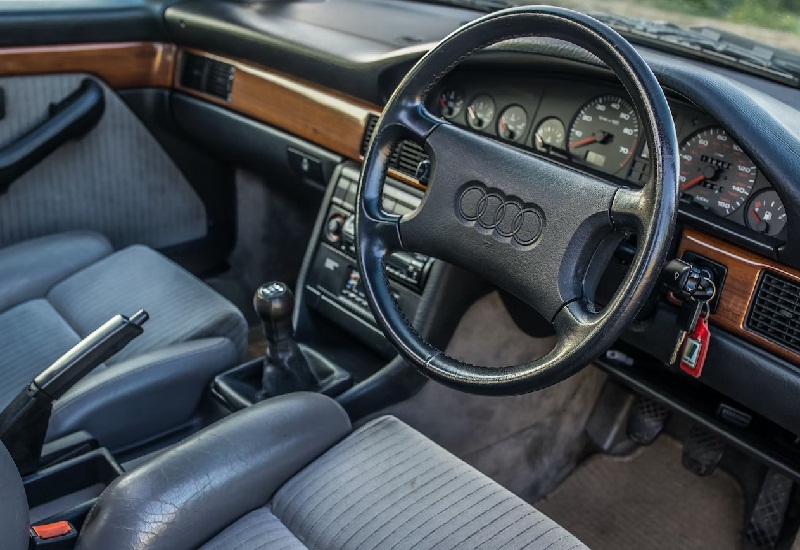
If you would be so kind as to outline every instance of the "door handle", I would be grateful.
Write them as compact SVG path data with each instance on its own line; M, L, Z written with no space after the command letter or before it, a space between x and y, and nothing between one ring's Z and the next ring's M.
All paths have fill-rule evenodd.
M50 104L48 117L43 121L11 143L0 149L0 194L5 193L14 181L68 141L79 138L89 132L99 121L103 115L105 104L103 89L95 80L84 79L76 90L57 104Z

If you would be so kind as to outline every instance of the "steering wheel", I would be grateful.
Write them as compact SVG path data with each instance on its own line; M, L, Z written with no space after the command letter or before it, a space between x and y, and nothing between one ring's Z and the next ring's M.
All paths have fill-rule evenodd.
M459 390L488 395L516 394L537 390L563 380L583 368L618 339L654 289L665 262L675 224L678 193L678 148L673 121L665 96L652 72L630 43L606 25L584 14L557 7L518 7L484 16L456 30L420 59L401 82L384 109L366 153L359 184L357 214L357 252L364 291L378 325L400 354L426 376ZM616 74L631 98L650 144L651 178L641 189L621 186L458 127L433 115L425 106L428 95L448 72L474 52L507 39L537 36L555 38L575 44L597 56ZM383 264L387 254L400 250L419 252L468 269L513 294L551 321L558 340L552 352L526 364L498 368L472 365L455 360L426 342L399 310L388 285ZM382 189L394 144L407 137L423 144L432 164L426 193L418 209L401 217L386 215L381 206ZM630 268L610 302L599 312L593 302L593 290L621 234L636 232L638 247Z

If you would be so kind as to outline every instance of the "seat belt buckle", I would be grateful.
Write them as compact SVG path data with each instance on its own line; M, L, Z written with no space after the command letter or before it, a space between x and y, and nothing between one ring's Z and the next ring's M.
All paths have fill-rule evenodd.
M74 548L78 536L78 532L69 521L60 521L51 523L32 526L30 529L30 550L70 550Z

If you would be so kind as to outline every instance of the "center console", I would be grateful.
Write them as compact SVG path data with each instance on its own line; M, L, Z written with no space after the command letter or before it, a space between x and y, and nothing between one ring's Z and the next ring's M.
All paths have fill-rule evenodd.
M395 353L375 324L362 289L355 255L355 210L359 173L356 165L344 165L333 175L333 190L323 208L326 212L320 232L316 237L316 246L303 289L307 306L358 338L373 349L388 358ZM417 253L400 252L389 255L385 267L391 289L400 308L409 319L414 318L434 262L432 258ZM388 178L384 184L383 207L386 213L401 216L414 211L422 200L423 191Z

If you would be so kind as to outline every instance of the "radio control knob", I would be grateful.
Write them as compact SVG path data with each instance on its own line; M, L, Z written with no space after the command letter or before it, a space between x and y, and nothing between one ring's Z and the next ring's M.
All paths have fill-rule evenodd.
M342 239L342 231L345 221L344 217L339 214L334 214L327 221L325 233L329 242L335 243Z

